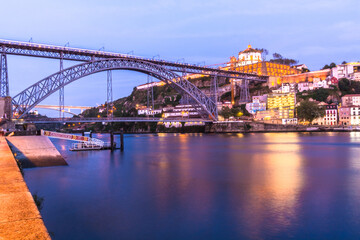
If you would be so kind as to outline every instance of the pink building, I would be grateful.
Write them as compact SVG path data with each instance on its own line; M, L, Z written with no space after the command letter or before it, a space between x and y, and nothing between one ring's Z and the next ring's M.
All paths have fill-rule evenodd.
M350 94L343 96L342 99L342 106L360 106L360 94Z
M339 124L342 125L346 125L346 126L350 125L351 119L351 110L350 112L351 108L349 107L341 107L338 109L339 117Z

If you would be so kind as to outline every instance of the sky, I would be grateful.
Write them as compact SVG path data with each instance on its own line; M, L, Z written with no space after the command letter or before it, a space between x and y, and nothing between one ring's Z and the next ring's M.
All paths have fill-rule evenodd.
M236 55L250 44L255 48L264 48L269 50L268 60L275 51L286 57L295 59L308 66L310 70L317 70L332 62L339 64L343 61L360 61L360 0L248 0L197 0L155 0L151 1L141 0L60 0L31 0L17 0L15 1L3 1L0 7L6 11L1 11L0 32L0 39L36 42L63 46L68 43L72 47L97 50L103 48L107 51L126 53L133 51L135 55L151 58L158 55L162 59L175 61L179 60L191 63L203 63L207 65L227 62L231 56ZM8 56L10 95L14 96L27 87L59 70L59 60L53 60L16 56ZM65 87L65 105L75 105L92 106L106 101L106 73L100 73L79 80ZM129 95L135 86L146 82L146 75L127 71L113 71L114 99ZM58 104L58 93L43 101L43 104ZM66 61L64 67L70 67L77 62Z

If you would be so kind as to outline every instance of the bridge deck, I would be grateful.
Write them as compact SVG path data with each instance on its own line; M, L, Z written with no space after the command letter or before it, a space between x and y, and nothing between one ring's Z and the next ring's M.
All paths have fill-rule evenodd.
M192 64L183 63L154 59L145 58L132 55L112 52L100 51L76 48L35 43L16 41L0 39L0 52L12 55L17 55L37 57L59 59L79 61L90 61L113 58L122 58L142 60L166 67L170 70L177 72L203 74L223 76L231 78L240 78L259 81L266 81L269 76L261 76L254 74L246 73L235 71L230 71L224 70Z
M13 120L17 123L59 123L57 122L64 123L78 123L95 122L93 123L100 122L212 122L214 121L208 119L192 118L175 119L163 118L135 118L127 117L129 118L123 117L115 117L113 118L54 118L32 119L23 119Z

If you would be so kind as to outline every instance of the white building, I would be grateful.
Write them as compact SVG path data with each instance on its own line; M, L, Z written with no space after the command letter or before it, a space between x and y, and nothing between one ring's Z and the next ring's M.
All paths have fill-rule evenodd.
M199 111L203 110L202 109L200 106L188 105L178 105L175 107L169 107L163 108L164 116L164 118L172 117L179 118L184 118L182 117L189 118L196 118L200 117L200 115Z
M246 110L251 114L255 115L257 111L265 111L266 109L266 102L261 101L258 99L254 99L256 100L252 100L254 101L250 103L246 103Z
M161 82L153 82L140 85L135 88L138 90L142 90L147 89L153 87L161 86L165 85L165 83L160 81Z
M326 106L326 114L324 118L324 124L327 125L331 125L331 126L339 124L338 123L338 117L337 104L333 103Z
M231 57L231 62L235 63L235 65L236 67L241 66L248 65L263 61L261 54L262 52L259 50L253 49L251 45L248 45L248 48L243 51L239 52L237 60L235 57Z
M322 80L319 78L313 78L313 87L314 89L319 88L329 88L328 80Z
M282 119L282 124L287 125L296 125L298 123L298 119L296 118L290 118L286 119Z
M291 93L289 92L295 93L296 91L296 83L282 83L281 89L281 93Z
M312 82L299 82L297 88L298 86L298 91L300 92L312 90L314 89L313 84Z
M162 112L162 110L160 109L156 109L152 110L151 108L147 108L143 109L139 109L138 111L138 115L144 115L149 116L159 114L163 113Z
M350 120L350 124L353 125L360 125L360 107L358 106L353 106L350 109L350 113L351 115Z
M332 73L332 76L338 79L345 78L347 78L351 80L360 81L360 62L351 62L353 63L349 63L338 65L335 67L331 69Z

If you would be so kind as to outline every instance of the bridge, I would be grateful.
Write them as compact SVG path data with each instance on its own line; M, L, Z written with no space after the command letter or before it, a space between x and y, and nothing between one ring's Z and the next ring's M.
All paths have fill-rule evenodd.
M197 118L184 118L180 119L164 118L141 117L140 117L114 117L110 118L48 118L22 119L18 119L14 120L15 122L19 124L26 123L37 123L41 124L46 123L97 123L102 122L100 123L122 122L205 122L211 122L213 121L209 119Z
M80 110L81 114L84 110L87 110L93 108L89 106L63 106L63 112L76 116L79 115L72 112L70 111L73 110ZM47 109L51 110L60 111L60 106L56 105L40 105L42 104L34 106L34 109Z
M95 73L107 71L107 105L111 105L113 101L112 96L112 70L127 70L141 72L153 77L168 84L183 96L187 96L202 108L200 114L204 119L217 120L217 111L216 98L217 91L215 83L213 88L213 95L209 97L189 81L184 78L184 74L199 74L212 76L216 84L217 77L224 77L243 80L243 84L246 88L249 81L267 81L268 77L259 75L219 69L191 64L145 58L132 55L111 52L99 51L34 43L4 40L0 40L0 97L5 97L10 96L7 60L7 55L14 55L47 58L60 60L59 71L38 81L21 92L12 97L12 103L13 118L20 119L26 116L27 113L42 101L55 92L59 91L59 110L63 119L64 105L64 87L69 84L77 80ZM65 69L63 69L63 60L83 62Z

